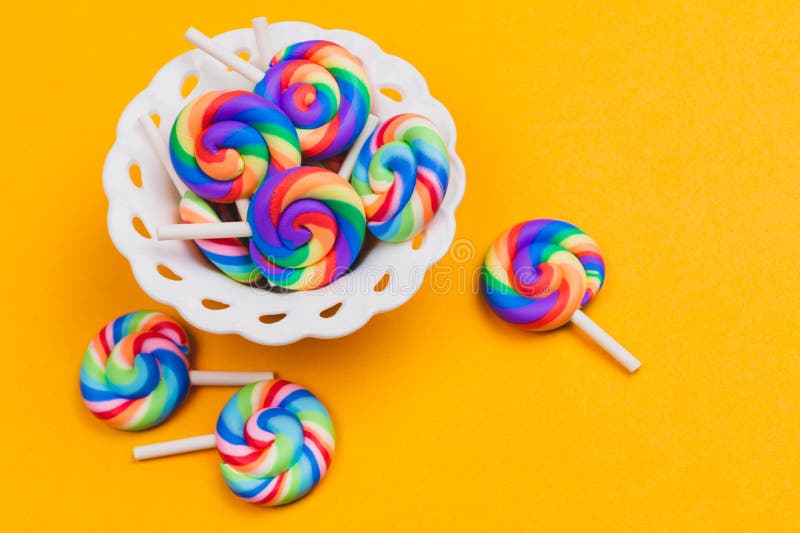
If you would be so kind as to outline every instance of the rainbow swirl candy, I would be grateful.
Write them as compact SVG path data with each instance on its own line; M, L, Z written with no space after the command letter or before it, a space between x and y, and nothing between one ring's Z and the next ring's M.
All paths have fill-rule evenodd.
M218 239L199 239L195 241L202 252L216 267L229 277L238 282L248 284L257 282L261 277L260 272L251 258L248 247L237 238L222 238ZM188 190L181 200L179 206L180 217L183 223L214 223L222 221L216 211L204 200L192 192Z
M569 321L576 310L590 301L603 286L605 267L598 245L577 227L562 221L547 219L538 219L518 224L501 234L486 254L481 276L481 288L492 310L504 320L526 330L543 331L560 327Z
M264 78L254 88L254 92L269 99L281 108L296 126L304 159L315 161L326 159L346 151L364 127L371 107L371 97L366 74L359 60L342 47L329 41L313 40L296 43L281 50L273 58Z
M427 118L413 114L403 114L392 117L374 132L362 149L356 161L351 182L363 201L370 231L381 240L393 242L405 241L413 237L427 225L439 209L448 186L450 167L447 149L444 142L436 128Z
M253 232L250 242L251 255L267 280L275 285L292 290L308 290L324 286L343 275L355 260L363 244L366 222L361 200L351 185L331 171L314 167L299 167L274 176L263 184L252 198L247 217Z
M84 355L80 373L80 389L85 404L93 414L116 428L126 430L141 430L153 427L164 421L184 399L190 387L187 336L182 327L170 317L162 313L150 311L137 311L122 316L107 324L90 343Z
M202 198L221 203L231 202L251 196L266 176L298 166L301 161L298 137L293 125L282 111L266 99L252 93L234 90L209 92L190 102L180 113L176 119L170 135L170 155L175 171L188 188Z
M334 434L332 421L324 406L307 390L295 384L280 380L256 382L244 387L229 400L218 418L216 430L216 445L222 460L221 469L224 479L235 494L248 502L268 506L277 506L295 501L310 491L326 473L329 467L334 449Z

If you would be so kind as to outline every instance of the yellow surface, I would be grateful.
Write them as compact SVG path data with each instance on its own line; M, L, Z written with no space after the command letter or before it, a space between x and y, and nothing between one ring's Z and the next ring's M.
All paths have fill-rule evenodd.
M429 0L367 6L361 1L265 3L171 2L100 3L18 2L4 7L0 35L3 53L2 126L5 249L2 275L4 364L3 529L289 531L325 528L343 530L798 530L800 526L800 365L797 261L800 152L800 10L788 2L544 2L444 8ZM158 429L138 434L117 433L90 417L80 402L77 376L81 355L90 337L108 320L126 311L159 306L143 294L107 236L101 170L121 110L167 60L189 48L181 33L192 24L211 34L242 26L266 10L272 21L298 20L359 31L416 66L455 117L469 186L458 216L458 238L471 241L478 254L463 262L448 256L437 269L454 287L440 295L428 284L404 307L374 319L358 333L335 341L307 340L285 348L262 348L235 336L215 336L193 330L197 368L272 369L311 388L328 405L337 426L337 450L330 473L308 498L280 510L261 509L238 502L220 480L214 451L134 465L131 446L210 431L229 390L197 390L174 418ZM478 296L457 288L459 276L469 279L494 236L516 221L549 215L574 222L598 240L608 260L608 284L586 312L645 361L640 373L629 377L572 327L544 335L515 331L494 318Z

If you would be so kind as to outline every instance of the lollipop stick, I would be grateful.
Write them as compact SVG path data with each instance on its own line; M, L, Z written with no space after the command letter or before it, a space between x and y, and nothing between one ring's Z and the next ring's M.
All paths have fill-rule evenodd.
M239 222L202 223L184 224L167 224L156 227L156 238L161 241L168 240L190 240L207 239L230 238L246 238L252 236L252 230L247 222L243 221Z
M273 372L247 372L225 371L201 371L193 370L189 372L192 385L205 386L244 386L259 381L270 380L274 378Z
M164 141L155 125L150 117L146 116L141 116L138 120L153 151L158 158L178 192L182 196L186 193L188 189L175 172L170 160L167 144Z
M242 221L247 221L247 214L250 204L250 200L246 198L241 198L243 199L236 200L235 205L236 203L237 210L239 214Z
M256 44L259 54L259 58L256 65L265 70L269 67L269 63L273 53L273 48L270 34L268 26L268 22L266 17L253 18L252 23L255 36Z
M339 175L348 181L351 177L352 173L357 158L363 146L378 124L379 120L377 116L370 114L362 130L351 147L339 170Z
M234 53L220 46L211 39L193 27L187 30L185 34L185 38L200 49L249 80L255 84L259 82L264 76L264 72L241 58Z
M631 373L635 372L641 366L641 362L586 315L581 310L577 310L573 315L571 321L580 328Z
M216 447L216 438L215 434L204 435L152 444L135 447L133 451L134 458L139 461L202 450L212 449Z

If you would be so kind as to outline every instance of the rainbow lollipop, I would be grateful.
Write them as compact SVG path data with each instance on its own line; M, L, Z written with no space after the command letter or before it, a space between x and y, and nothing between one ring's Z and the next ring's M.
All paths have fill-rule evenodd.
M426 227L439 209L444 198L449 182L450 164L446 145L433 123L426 118L415 114L402 114L390 118L373 133L361 150L356 162L351 181L364 203L370 231L381 240L392 242L404 241L412 238Z
M307 494L321 479L329 468L334 449L334 435L333 424L326 409L311 392L295 384L280 379L247 385L235 394L224 407L217 421L216 433L133 448L135 460L144 460L216 447L222 460L221 469L224 480L232 491L243 500L259 505L274 506L290 503Z
M186 332L175 320L165 314L153 311L136 311L122 316L107 324L90 343L84 355L80 372L80 389L86 407L98 418L118 429L134 431L147 429L159 425L169 417L184 400L191 385L241 385L273 377L272 372L214 372L189 370L188 354L189 348Z
M236 202L243 217L247 209L247 200L266 177L300 165L301 158L297 134L293 125L282 111L265 98L245 91L212 91L197 98L186 105L176 118L170 135L169 148L171 162L176 174L190 190L202 198L219 203Z
M603 285L605 274L605 265L598 246L592 239L578 228L566 222L548 219L538 219L518 224L500 235L486 254L481 275L481 289L492 310L502 319L520 328L532 331L545 331L557 328L571 321L584 331L629 371L634 372L642 365L635 357L586 316L580 309L591 301Z

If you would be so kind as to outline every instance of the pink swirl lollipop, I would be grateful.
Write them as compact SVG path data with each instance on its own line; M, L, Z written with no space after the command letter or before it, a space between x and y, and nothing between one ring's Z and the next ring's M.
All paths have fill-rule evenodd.
M411 239L425 228L439 210L449 183L450 163L446 145L435 125L427 118L419 115L407 113L390 117L372 135L362 149L356 162L351 182L362 198L369 221L369 229L379 239L391 242L399 242Z
M234 395L220 413L216 427L216 433L136 447L133 452L135 460L145 460L188 452L217 448L222 461L220 468L226 484L240 498L255 505L274 506L290 503L302 497L314 488L329 469L334 450L334 437L333 422L323 404L309 391L295 384L282 380L268 380L247 385Z
M168 418L181 404L188 393L190 385L241 385L273 377L272 372L225 372L189 370L189 345L186 332L178 322L163 313L151 311L135 311L119 317L103 327L91 341L84 354L80 374L80 391L86 406L97 417L115 428L132 431L144 430L158 425Z

